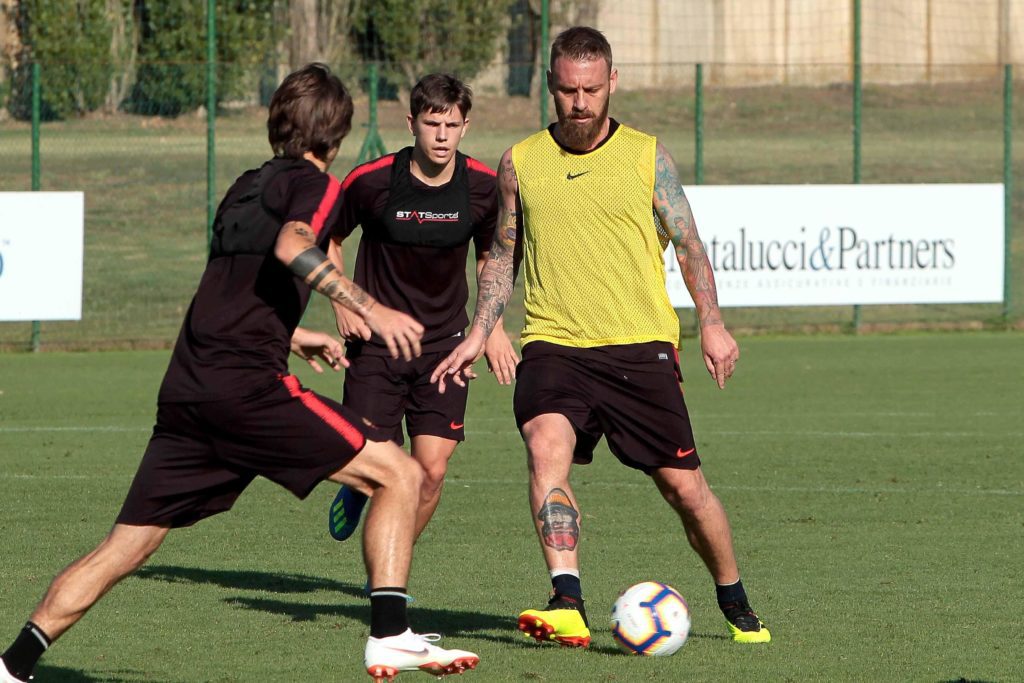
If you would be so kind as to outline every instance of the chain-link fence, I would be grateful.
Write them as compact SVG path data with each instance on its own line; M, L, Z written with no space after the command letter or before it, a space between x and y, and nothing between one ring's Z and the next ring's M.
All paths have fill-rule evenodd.
M631 3L512 0L380 0L376 2L308 0L207 3L214 8L217 49L207 67L207 7L194 2L0 0L0 40L7 65L0 86L0 191L33 190L32 64L39 73L38 190L84 190L86 204L83 320L41 323L42 348L160 347L172 343L205 262L208 205L243 171L268 157L264 104L288 69L316 58L329 62L356 94L355 126L332 170L342 177L355 162L370 122L370 64L378 69L376 124L385 150L409 144L405 118L408 87L421 73L442 69L463 75L476 89L471 129L460 149L494 166L504 149L534 131L549 117L541 86L547 40L565 25L585 22L606 31L621 75L610 113L619 120L658 136L676 159L686 184L1003 182L1005 134L1022 130L1021 86L1005 89L1006 68L1019 56L1017 26L1024 28L1024 0L791 1L649 0ZM827 331L971 327L1024 325L1024 249L1021 188L1012 186L1010 300L1001 304L755 308L726 310L727 322L740 331ZM25 348L32 337L31 323L0 322L0 348ZM315 307L311 324L331 326L326 307ZM213 116L207 110L211 71L216 75Z

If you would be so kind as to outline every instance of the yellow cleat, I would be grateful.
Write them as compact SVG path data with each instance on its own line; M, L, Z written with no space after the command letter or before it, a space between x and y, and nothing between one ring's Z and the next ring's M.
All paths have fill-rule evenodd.
M766 643L771 642L771 635L768 629L745 601L721 606L723 610L733 642L749 644Z
M526 610L519 615L517 628L528 638L532 638L540 642L553 641L565 647L588 647L591 640L590 633L583 608L583 601L563 596L555 596L550 601L548 607L542 610Z

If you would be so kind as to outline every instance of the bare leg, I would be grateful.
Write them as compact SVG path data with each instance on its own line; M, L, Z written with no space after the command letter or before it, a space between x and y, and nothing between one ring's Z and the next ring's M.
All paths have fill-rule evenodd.
M363 549L370 586L407 586L411 561L416 509L414 502L418 500L423 476L421 467L392 442L368 442L363 450L343 468L329 477L333 481L351 487L373 497L374 501L368 512L363 537Z
M580 522L577 502L569 484L569 475L576 438L574 428L565 416L558 414L544 414L532 419L522 427L528 454L530 508L548 570L564 569L579 570L578 545L580 537Z
M415 538L418 538L431 519L439 503L449 460L459 442L438 436L428 435L412 436L411 456L422 466L424 477L420 492L415 529Z
M72 626L104 595L115 585L146 562L161 544L168 531L168 527L146 526L135 526L116 524L108 535L93 551L74 562L60 573L52 582L46 594L33 613L30 618L51 640L55 640Z
M689 542L704 562L716 583L720 585L732 584L739 580L739 573L733 548L731 530L723 505L710 489L700 469L690 470L660 468L653 473L653 478L661 494L681 518Z

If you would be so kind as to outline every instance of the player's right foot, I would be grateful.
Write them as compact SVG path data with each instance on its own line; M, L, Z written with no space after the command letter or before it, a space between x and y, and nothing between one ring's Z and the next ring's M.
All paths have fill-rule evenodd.
M553 595L544 610L526 610L518 616L518 629L524 632L527 638L533 638L539 642L553 641L565 647L589 647L591 638L582 598Z
M408 629L401 634L384 638L369 637L365 650L364 662L368 674L373 677L375 683L392 682L399 672L420 670L438 677L451 674L459 674L475 668L479 662L479 657L474 653L457 649L447 650L432 644L440 639L439 634L417 634Z
M343 541L352 536L358 526L361 514L368 500L367 496L347 486L342 486L331 504L329 512L329 532L336 541Z
M720 605L726 620L733 641L741 643L766 643L771 641L771 633L746 601L722 604Z

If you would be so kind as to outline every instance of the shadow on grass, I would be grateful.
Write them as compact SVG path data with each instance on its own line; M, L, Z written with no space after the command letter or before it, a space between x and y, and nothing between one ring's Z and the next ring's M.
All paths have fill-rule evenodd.
M364 598L363 585L336 581L319 577L296 574L271 573L258 571L216 570L188 567L154 565L141 567L134 575L139 578L161 581L171 583L196 584L211 584L226 588L264 591L283 594L310 593L320 591L336 591L353 597Z
M243 597L228 598L224 601L233 606L285 616L296 622L311 621L321 617L342 617L369 625L370 609L362 585L297 574L285 574L254 571L218 570L160 565L151 565L139 569L134 576L142 579L185 584L207 584L238 590L250 590L283 594L302 594L320 591L335 591L358 599L358 603L352 604L323 603L317 604ZM409 612L415 628L421 632L439 631L448 636L459 635L516 644L521 642L515 635L515 619L507 615L474 611L422 608L414 604ZM508 635L497 636L487 631L505 631Z

